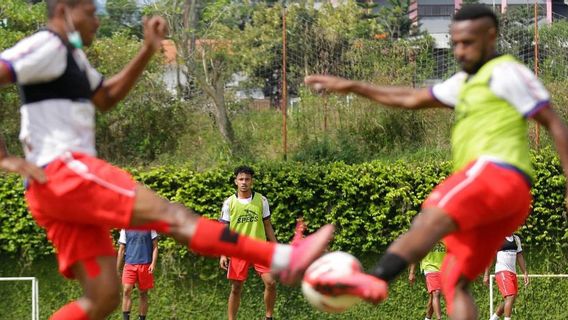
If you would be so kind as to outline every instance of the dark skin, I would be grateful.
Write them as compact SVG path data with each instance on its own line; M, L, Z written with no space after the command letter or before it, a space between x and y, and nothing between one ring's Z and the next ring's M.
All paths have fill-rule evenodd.
M377 86L367 83L337 77L322 75L313 75L305 78L305 84L320 92L354 93L386 106L405 109L440 108L445 106L431 95L428 88L414 88ZM475 73L481 66L496 55L497 30L492 20L487 17L472 20L456 21L452 23L450 30L454 56L464 71L471 74ZM430 207L417 216L413 222L409 231L392 243L387 252L398 255L410 263L416 263L421 260L438 241L447 235L458 230L458 225L450 216L440 208ZM568 129L564 123L551 107L544 107L533 116L534 120L549 131L559 155L565 176L568 176ZM454 299L454 309L451 319L477 319L477 310L473 299L467 289L470 281L462 277L458 282Z

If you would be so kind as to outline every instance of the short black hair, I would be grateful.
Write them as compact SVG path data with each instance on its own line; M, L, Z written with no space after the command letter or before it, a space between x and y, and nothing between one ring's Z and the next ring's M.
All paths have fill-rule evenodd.
M55 8L58 3L62 3L68 5L69 7L73 7L86 0L45 0L47 9L47 12L48 18L52 18L54 16L55 12ZM90 0L88 1L93 1L94 4L94 0Z
M452 21L459 21L474 20L487 17L492 20L496 29L499 29L499 24L498 19L496 15L492 9L485 5L481 4L464 4L455 14Z
M234 172L234 176L236 177L241 173L249 174L252 178L253 177L255 173L253 169L251 167L244 165L243 165L236 168L235 168Z

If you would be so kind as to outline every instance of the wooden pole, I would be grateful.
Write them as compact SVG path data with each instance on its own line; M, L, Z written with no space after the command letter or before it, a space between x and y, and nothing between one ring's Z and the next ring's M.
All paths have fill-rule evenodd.
M282 98L281 102L282 122L283 156L284 160L287 160L287 82L286 77L287 69L286 71L287 57L287 47L286 36L287 32L286 27L286 9L285 5L283 9L282 20L282 82Z

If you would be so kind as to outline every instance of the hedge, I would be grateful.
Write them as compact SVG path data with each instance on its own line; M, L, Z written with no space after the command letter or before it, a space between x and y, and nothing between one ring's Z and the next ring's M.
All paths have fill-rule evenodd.
M296 218L303 216L310 232L326 223L332 223L338 228L331 249L340 249L357 254L381 252L384 247L407 229L412 219L417 213L423 200L434 186L450 173L451 167L449 162L412 163L375 161L366 163L350 165L339 163L315 165L287 162L255 165L257 173L254 189L268 197L271 206L272 218L278 239L285 242L291 239ZM130 169L136 179L170 200L181 203L210 218L218 218L222 201L234 192L232 168L217 168L202 172L197 172L181 167L158 167L146 170ZM567 248L568 244L568 225L564 203L565 180L558 160L548 149L532 155L537 174L533 190L534 199L533 213L519 232L525 245ZM44 233L33 221L26 209L23 197L23 184L19 177L7 174L0 182L0 253L20 254L30 258L53 253L52 249L45 239ZM175 247L172 241L161 241L163 247ZM182 254L185 248L177 247Z

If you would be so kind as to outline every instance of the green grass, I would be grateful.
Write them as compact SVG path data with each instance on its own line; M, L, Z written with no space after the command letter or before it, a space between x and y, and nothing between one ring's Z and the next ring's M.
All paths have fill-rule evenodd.
M149 319L187 319L204 320L225 319L227 302L230 286L223 273L218 268L218 260L191 256L181 259L172 254L162 254L156 276L156 288L150 292L150 302ZM341 314L334 315L321 313L311 308L303 298L299 288L278 286L275 318L300 320L317 319L421 319L427 297L424 287L423 277L419 276L414 287L408 285L406 273L391 286L389 299L378 307L362 303ZM47 319L50 314L64 304L80 296L80 288L76 282L65 280L58 275L53 257L48 257L27 265L12 257L1 257L0 262L0 276L34 276L39 278L40 318ZM551 280L534 280L528 288L521 287L514 314L516 319L568 319L567 301L568 279L560 280ZM0 313L3 319L28 319L31 312L31 291L29 283L2 282L0 286ZM263 319L264 309L262 298L263 285L259 278L251 272L244 288L239 319ZM557 273L566 270L566 261L535 249L525 253L531 273ZM480 281L472 283L472 291L480 311L481 319L488 318L488 290ZM367 268L371 266L377 257L369 256L361 259ZM132 314L137 315L137 295L135 290ZM109 319L121 319L120 314L116 311ZM497 299L500 295L495 291ZM548 257L542 261L541 257Z

